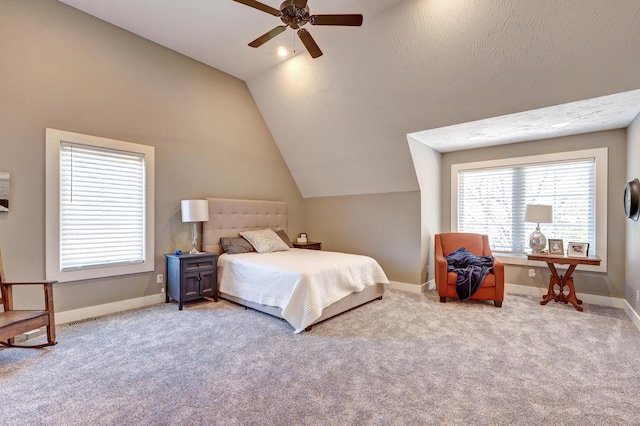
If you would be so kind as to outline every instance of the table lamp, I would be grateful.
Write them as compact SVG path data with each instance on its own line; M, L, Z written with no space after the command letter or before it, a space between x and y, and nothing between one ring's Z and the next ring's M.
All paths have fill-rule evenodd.
M537 223L536 229L529 235L529 245L533 252L534 253L539 253L546 247L547 241L546 237L540 230L539 223L552 223L553 219L553 209L551 205L527 204L525 214L524 221L527 222Z
M181 202L182 222L193 222L192 235L192 248L189 254L195 254L199 253L197 246L198 245L197 238L198 234L197 229L197 223L200 222L208 221L209 216L208 207L208 200L182 200Z

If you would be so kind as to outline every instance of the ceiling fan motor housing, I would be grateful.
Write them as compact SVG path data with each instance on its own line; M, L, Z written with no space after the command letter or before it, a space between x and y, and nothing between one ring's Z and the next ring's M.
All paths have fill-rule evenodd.
M308 23L310 18L308 4L303 8L297 6L294 0L285 0L280 7L281 15L281 19L283 23L289 26L293 29L297 29L302 26Z

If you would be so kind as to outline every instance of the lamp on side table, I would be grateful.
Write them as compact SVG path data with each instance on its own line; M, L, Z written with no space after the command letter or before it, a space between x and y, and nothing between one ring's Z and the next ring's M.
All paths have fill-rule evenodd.
M193 222L192 235L192 248L189 254L195 254L199 253L198 248L197 249L198 243L197 239L198 235L197 228L197 223L200 222L208 221L209 216L208 207L208 200L182 200L181 202L182 222Z
M540 230L540 223L553 223L553 208L551 205L527 204L526 207L524 221L527 222L537 223L536 228L533 233L530 234L529 239L529 245L533 252L534 253L539 253L546 248L547 240L545 236Z

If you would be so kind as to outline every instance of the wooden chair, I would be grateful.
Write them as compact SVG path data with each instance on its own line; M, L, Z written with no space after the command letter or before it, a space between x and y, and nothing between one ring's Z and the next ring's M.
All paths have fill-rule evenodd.
M458 248L463 247L476 256L483 256L492 255L487 235L468 233L443 233L435 235L435 282L440 298L440 302L446 302L447 297L457 298L456 286L457 272L448 272L446 256ZM482 300L493 300L496 307L501 307L504 299L504 265L495 258L492 272L487 275L476 292L472 295L471 299Z
M0 252L0 303L3 307L3 311L0 314L0 345L11 347L44 348L42 347L51 346L56 344L54 311L53 300L53 284L57 281L44 281L15 283L5 282L5 278L2 263L2 257ZM25 285L39 285L43 286L44 292L44 310L14 310L12 294L14 286L22 286ZM26 332L37 329L42 327L46 327L47 335L47 343L36 345L14 345L15 337Z

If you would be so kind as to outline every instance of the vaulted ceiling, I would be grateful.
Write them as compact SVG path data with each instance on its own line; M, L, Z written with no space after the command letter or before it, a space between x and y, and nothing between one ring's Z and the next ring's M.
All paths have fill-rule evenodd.
M509 0L308 0L312 14L363 13L363 27L307 26L325 55L313 60L290 29L255 50L246 44L281 23L278 18L230 0L59 0L67 4L246 81L267 124L304 197L410 191L419 189L407 141L408 134L441 151L551 137L556 135L623 127L640 112L640 3L636 0L567 0L547 1ZM280 45L297 52L284 60L275 54ZM268 6L279 8L280 0L262 0Z

